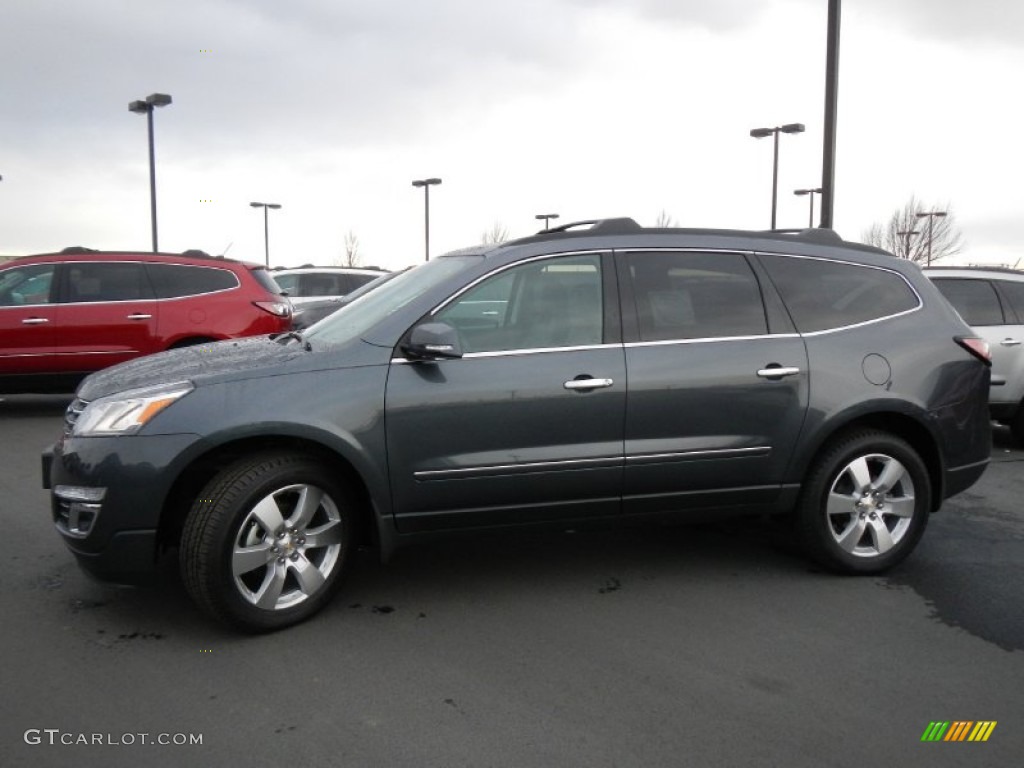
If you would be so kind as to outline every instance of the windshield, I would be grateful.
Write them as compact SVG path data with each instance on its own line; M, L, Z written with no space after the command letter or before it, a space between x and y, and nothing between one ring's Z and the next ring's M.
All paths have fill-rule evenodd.
M468 256L439 258L403 272L386 276L387 280L348 303L322 321L314 325L304 336L307 340L332 344L343 343L362 336L370 329L452 275L463 270L478 259Z

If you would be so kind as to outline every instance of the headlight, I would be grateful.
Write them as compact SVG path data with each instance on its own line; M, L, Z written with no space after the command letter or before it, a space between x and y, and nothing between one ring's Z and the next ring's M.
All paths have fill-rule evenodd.
M81 437L90 436L121 434L137 431L158 413L194 389L190 382L177 382L172 384L129 390L95 400L89 404L74 424L73 435Z

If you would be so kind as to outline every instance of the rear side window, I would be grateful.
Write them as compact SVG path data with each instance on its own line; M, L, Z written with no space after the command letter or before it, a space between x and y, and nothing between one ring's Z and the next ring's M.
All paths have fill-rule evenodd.
M214 292L233 288L238 285L238 280L231 271L218 268L171 264L148 263L146 267L158 298L174 298Z
M767 333L766 317L758 281L743 255L734 253L634 252L626 256L634 291L640 340L651 341L760 335Z
M154 295L141 263L135 262L73 262L65 266L65 300L70 303L115 302L153 299Z
M992 284L986 280L948 278L934 279L934 283L954 307L968 325L977 326L1000 325L1004 323L1003 312L999 298Z
M1020 282L1002 281L1002 280L997 282L1003 295L1007 299L1011 309L1016 315L1015 321L1018 323L1024 323L1024 283Z
M904 278L897 273L884 269L818 259L763 254L759 257L782 297L798 330L805 333L841 328L893 316L915 309L920 306L920 300Z

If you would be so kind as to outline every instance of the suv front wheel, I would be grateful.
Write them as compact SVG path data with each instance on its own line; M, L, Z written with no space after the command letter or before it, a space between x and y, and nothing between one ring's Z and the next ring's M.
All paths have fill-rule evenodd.
M904 440L885 432L871 430L850 434L826 446L816 460L807 477L797 511L797 523L801 539L809 556L830 569L850 573L879 573L900 562L913 550L925 529L931 504L931 487L927 470L918 453Z
M282 628L306 619L325 605L338 584L352 552L353 495L317 462L301 454L268 453L237 461L220 472L210 481L193 504L185 523L180 555L183 581L192 598L207 614L245 630L258 632Z

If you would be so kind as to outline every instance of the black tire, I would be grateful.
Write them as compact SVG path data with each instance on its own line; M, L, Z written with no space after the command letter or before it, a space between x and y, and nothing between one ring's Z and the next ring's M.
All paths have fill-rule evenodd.
M931 485L928 470L917 452L904 440L883 431L866 430L849 434L826 445L815 461L805 479L796 517L800 540L806 553L825 567L838 572L868 574L882 572L900 562L913 551L926 527L931 508Z
M264 453L235 462L215 476L196 499L185 521L180 553L180 566L185 588L205 613L244 631L261 632L283 628L309 618L330 600L351 557L355 497L342 482L331 477L317 461L299 453Z

